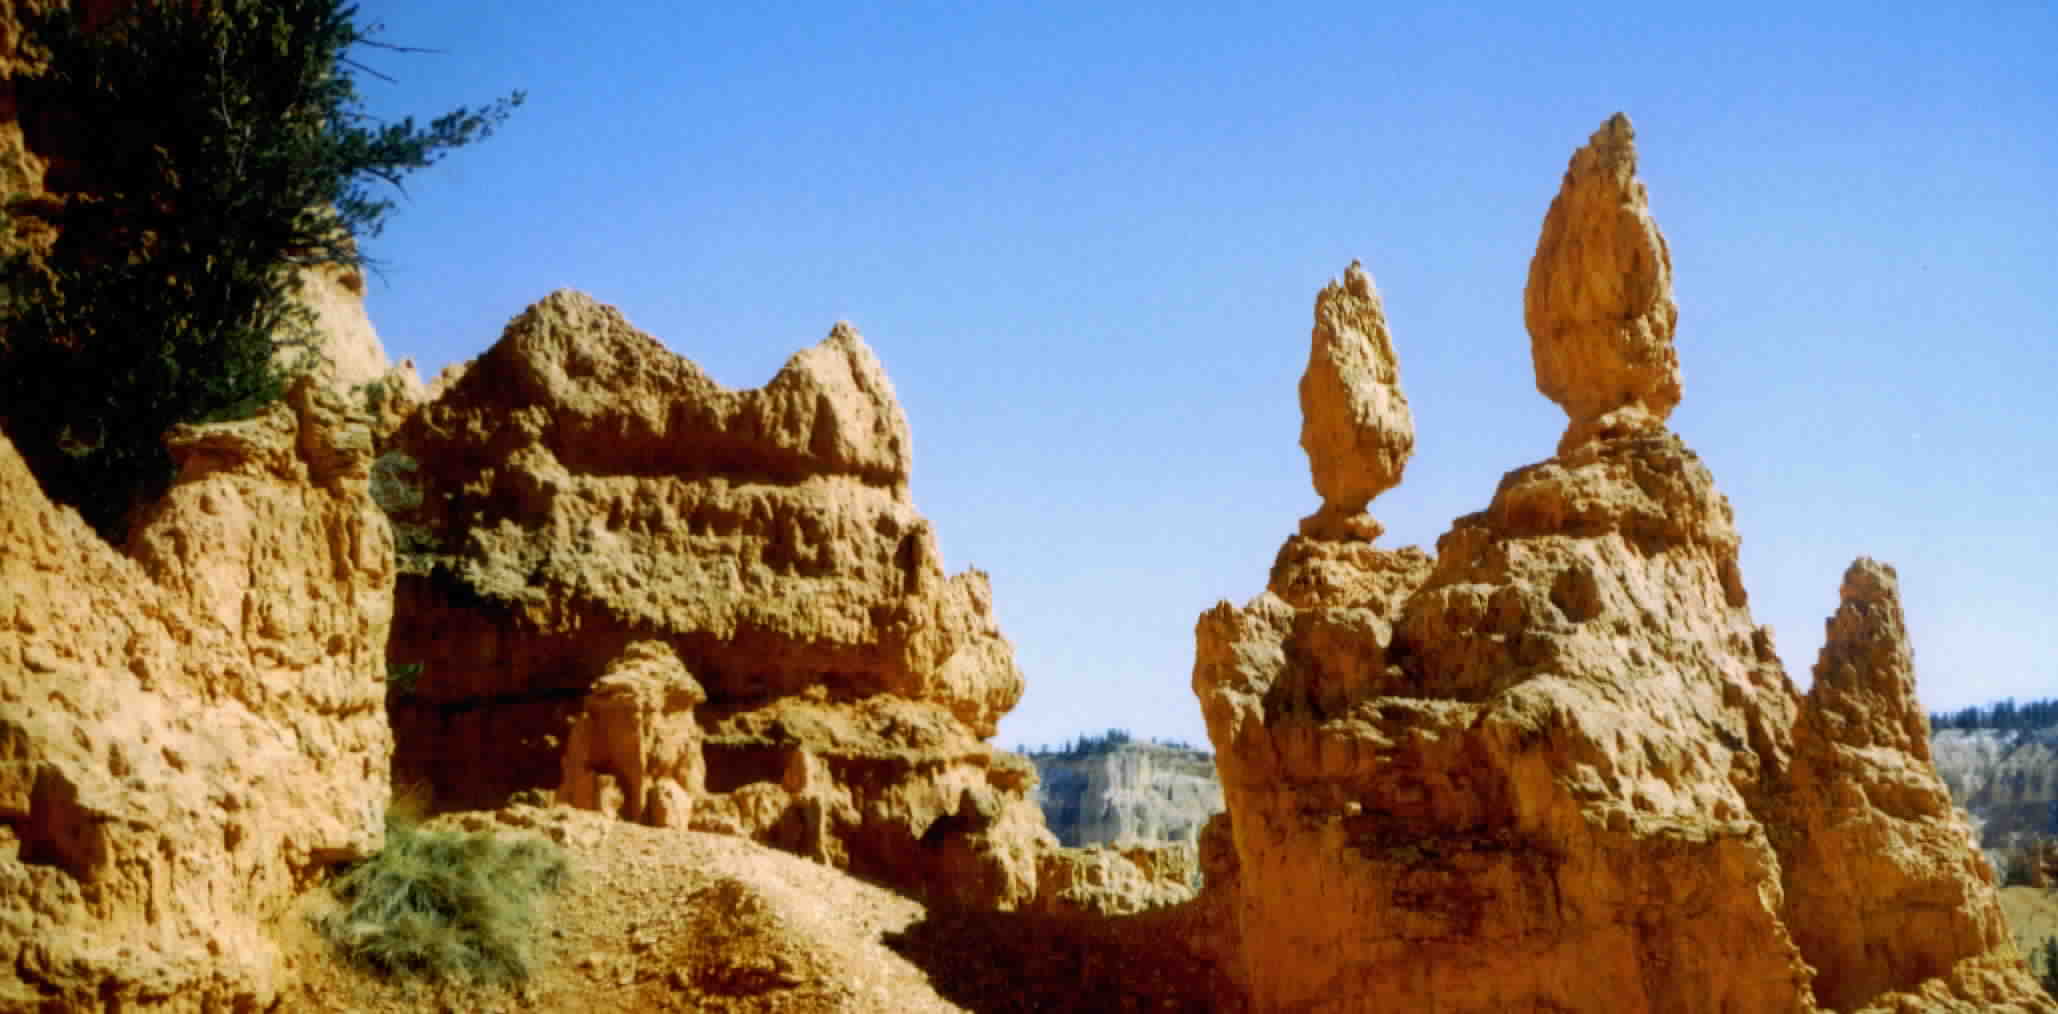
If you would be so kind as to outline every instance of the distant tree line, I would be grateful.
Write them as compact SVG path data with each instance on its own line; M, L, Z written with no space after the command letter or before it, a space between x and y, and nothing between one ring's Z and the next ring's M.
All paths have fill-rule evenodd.
M1934 713L1929 716L1933 730L1954 729L1968 730L1983 729L2014 731L2040 729L2058 726L2058 699L2041 699L2018 704L2014 698L2007 698L1985 707L1969 707L1953 713Z
M1044 745L1035 747L1021 746L1015 748L1015 752L1035 757L1054 757L1072 759L1108 753L1120 747L1137 741L1128 730L1111 728L1099 735L1087 734L1067 740L1057 746ZM1181 740L1168 739L1151 739L1146 741L1162 746L1205 754L1209 752Z

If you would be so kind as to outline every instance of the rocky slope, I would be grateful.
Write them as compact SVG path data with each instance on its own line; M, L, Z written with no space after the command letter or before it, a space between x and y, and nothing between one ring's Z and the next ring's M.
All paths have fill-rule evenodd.
M377 850L391 737L381 707L394 566L388 526L364 488L371 459L369 434L325 388L304 379L286 399L250 421L175 429L169 442L182 473L120 549L104 543L70 510L51 506L7 439L0 437L0 1010L260 1010L274 1003L289 979L267 925L324 866Z
M1072 846L1141 842L1195 842L1207 819L1224 808L1212 756L1205 752L1161 744L1133 741L1070 753L1054 752L1028 754L1040 777L1035 797L1051 830L1063 844Z
M1538 387L1570 417L1554 458L1507 473L1485 510L1458 519L1431 554L1366 542L1376 524L1305 526L1282 547L1265 591L1241 608L1222 603L1199 618L1194 683L1216 749L1235 846L1244 974L1259 1010L1579 1011L2054 1010L2008 940L1989 869L1931 762L1892 570L1866 559L1850 566L1809 694L1799 694L1747 607L1730 510L1705 466L1664 423L1680 396L1668 251L1650 215L1627 119L1616 115L1575 154L1545 221L1524 300ZM1356 371L1354 383L1302 386L1305 412L1310 391L1356 389L1355 405L1398 406L1397 369L1375 290L1355 270L1319 295L1309 375ZM1411 437L1407 412L1350 409L1354 439L1306 441L1326 516L1358 509L1357 492L1397 483ZM1320 477L1341 469L1367 475L1347 496Z

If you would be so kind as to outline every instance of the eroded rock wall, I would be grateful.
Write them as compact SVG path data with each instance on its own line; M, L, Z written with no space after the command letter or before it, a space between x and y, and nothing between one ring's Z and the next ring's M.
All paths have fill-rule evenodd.
M182 474L120 549L105 544L71 510L51 506L9 442L0 436L0 1010L264 1010L289 975L264 927L323 864L365 856L379 846L391 740L381 706L394 565L388 526L364 490L370 455L368 435L323 388L305 381L251 421L176 429L169 440Z
M519 315L495 346L455 375L392 438L408 468L395 474L394 519L408 540L390 657L423 670L409 693L393 700L397 780L430 784L439 809L498 807L513 793L559 786L567 728L590 710L591 687L637 641L662 646L707 695L693 710L704 753L706 798L693 804L692 826L745 834L887 882L1009 908L1035 897L1037 854L1054 846L1030 797L1032 766L985 743L1021 692L1022 678L993 617L986 578L977 571L946 575L934 534L907 495L911 439L886 373L857 332L842 324L759 389L730 391L607 308L576 292L557 292Z
M1199 618L1193 683L1210 729L1230 815L1244 976L1258 1010L1652 1012L2053 1009L2004 940L1990 874L1931 766L1890 570L1862 560L1851 569L1812 693L1799 694L1748 609L1731 512L1706 467L1663 422L1679 397L1666 247L1648 213L1627 118L1615 116L1574 157L1532 265L1527 307L1539 387L1568 411L1556 456L1506 474L1485 510L1457 519L1431 555L1316 527L1286 540L1264 592L1240 608L1223 602ZM1364 428L1405 425L1361 415Z

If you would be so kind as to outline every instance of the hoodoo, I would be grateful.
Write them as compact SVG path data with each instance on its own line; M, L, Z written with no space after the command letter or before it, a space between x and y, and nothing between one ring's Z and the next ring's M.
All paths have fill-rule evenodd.
M1364 511L1369 501L1398 484L1415 441L1411 411L1398 383L1398 366L1379 297L1368 274L1354 260L1340 283L1332 281L1317 297L1309 363L1298 386L1303 415L1300 443L1308 455L1314 487L1323 499L1322 509L1301 524L1302 534L1324 539L1376 538L1382 527Z
M391 700L397 782L428 784L438 809L495 808L513 798L562 802L647 825L739 834L925 896L986 908L1123 909L1192 893L1177 865L1061 853L1032 796L1034 765L987 742L1022 691L1022 677L994 618L984 573L945 574L935 533L910 500L911 432L883 367L856 329L841 323L759 389L728 390L603 304L564 290L533 305L478 359L450 375L394 436L384 489L403 543L390 656L396 666L421 666L418 680ZM1077 872L1083 862L1108 875L1099 887Z
M1285 542L1265 591L1240 608L1222 602L1199 618L1193 680L1217 753L1236 856L1243 978L1258 1009L1295 1011L1610 1012L2053 1010L2003 933L1991 875L1931 766L1891 570L1866 560L1852 565L1811 694L1800 695L1748 608L1730 507L1705 466L1664 423L1680 396L1667 250L1647 208L1628 119L1615 115L1576 154L1546 218L1525 301L1538 387L1571 417L1554 458L1507 473L1484 510L1457 519L1431 555L1337 538L1368 529L1318 521ZM1304 436L1327 517L1352 514L1400 478L1405 411L1344 416L1303 381ZM1390 385L1392 354L1362 273L1318 297L1317 360L1337 319L1364 321ZM1346 383L1357 407L1378 404L1377 389ZM1370 480L1337 481L1340 459Z

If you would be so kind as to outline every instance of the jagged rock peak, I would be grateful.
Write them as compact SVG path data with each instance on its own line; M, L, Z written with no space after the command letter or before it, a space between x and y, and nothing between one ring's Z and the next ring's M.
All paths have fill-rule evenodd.
M1633 126L1619 112L1607 120L1574 155L1544 222L1525 291L1525 314L1538 390L1565 409L1571 421L1558 447L1561 454L1594 438L1661 427L1681 397L1680 370L1672 341L1678 312L1671 294L1671 268L1667 244L1649 212L1645 188L1637 178Z
M1369 501L1399 483L1415 440L1411 409L1399 385L1397 360L1377 290L1359 262L1353 260L1341 281L1333 280L1317 295L1309 361L1298 388L1303 417L1300 441L1309 458L1312 481L1323 502L1321 509L1301 522L1301 533L1314 538L1335 540L1376 538L1383 528L1364 511Z
M1820 710L1836 715L1847 732L1846 741L1856 746L1891 746L1907 751L1925 761L1931 760L1925 716L1916 697L1913 660L1898 592L1898 576L1892 567L1861 556L1850 565L1842 579L1839 608L1826 622L1826 641L1813 671L1815 680L1809 696Z
M536 407L535 418L551 420L531 436L569 464L595 471L620 471L628 462L642 472L752 471L796 479L806 475L843 474L905 494L911 455L910 429L883 366L853 326L839 322L826 339L797 353L761 388L731 390L630 323L618 310L569 288L551 293L511 321L502 339L453 383L452 403L509 402Z

